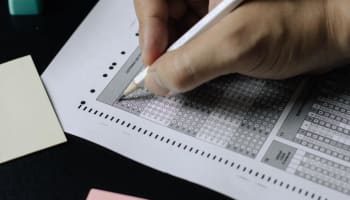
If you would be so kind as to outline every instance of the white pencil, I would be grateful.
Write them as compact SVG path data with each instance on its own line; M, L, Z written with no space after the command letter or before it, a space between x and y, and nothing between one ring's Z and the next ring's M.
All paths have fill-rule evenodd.
M197 23L188 31L174 43L166 51L171 51L176 49L180 47L191 40L199 34L209 28L220 20L241 4L245 0L224 0ZM133 81L127 88L124 92L124 96L127 96L139 89L144 87L144 81L147 75L149 67L147 67L139 73L134 79Z

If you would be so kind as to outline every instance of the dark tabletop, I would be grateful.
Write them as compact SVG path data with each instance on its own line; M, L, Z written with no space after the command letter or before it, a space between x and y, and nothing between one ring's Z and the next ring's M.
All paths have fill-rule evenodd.
M67 134L68 139L67 143L0 165L0 200L23 200L27 199L36 200L73 199L77 200L85 199L90 188L97 188L152 199L228 199L219 194L199 186L157 171L137 163L94 144ZM31 54L37 66L39 72L42 73L66 41L97 1L93 0L46 0L45 11L43 15L34 17L10 17L7 8L7 0L0 0L0 63L19 57Z

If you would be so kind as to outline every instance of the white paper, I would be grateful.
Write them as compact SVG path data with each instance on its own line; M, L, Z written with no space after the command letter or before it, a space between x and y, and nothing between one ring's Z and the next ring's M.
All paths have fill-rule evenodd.
M28 56L0 65L0 164L7 161L65 142L66 140L64 134L49 100L33 62L30 56Z
M190 93L172 98L153 97L145 91L141 91L122 101L116 101L119 91L126 85L125 81L131 73L141 69L138 59L138 25L134 12L132 1L112 0L101 0L57 56L43 75L43 79L57 111L65 131L91 141L153 168L204 186L233 198L245 200L262 198L267 199L349 199L349 177L350 164L347 158L350 152L347 148L348 136L346 132L349 116L346 109L350 99L346 90L340 90L332 96L342 96L342 101L326 95L327 99L322 99L325 93L315 93L312 97L304 94L310 94L304 86L312 83L298 79L280 82L258 80L236 75L225 77L205 85ZM332 141L325 140L325 135L329 134L333 124L338 126ZM343 118L337 118L323 112L317 115L312 113L328 110ZM330 77L324 88L333 87L335 78ZM328 153L319 147L326 147L335 150ZM331 100L336 107L328 108ZM335 151L343 152L336 156Z

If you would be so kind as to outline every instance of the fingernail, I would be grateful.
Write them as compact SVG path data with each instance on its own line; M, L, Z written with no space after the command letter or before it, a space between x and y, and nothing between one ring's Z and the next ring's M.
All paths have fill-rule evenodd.
M155 93L156 94L160 96L166 96L168 95L170 91L165 87L164 86L161 82L157 73L153 72L152 72L148 74L148 85L149 89Z

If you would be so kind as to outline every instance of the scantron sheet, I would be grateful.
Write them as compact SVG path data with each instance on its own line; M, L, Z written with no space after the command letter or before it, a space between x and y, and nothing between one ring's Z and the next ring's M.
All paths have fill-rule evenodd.
M191 92L173 97L155 97L144 89L121 101L117 99L136 73L143 69L138 46L138 25L134 12L132 1L118 0L101 0L77 30L50 65L42 77L66 132L84 138L153 168L204 186L233 198L244 200L257 199L261 197L265 199L307 199L324 200L329 199L344 200L350 198L350 91L350 70L342 69L317 79L296 78L283 81L271 81L255 79L238 75L229 75L210 82Z

